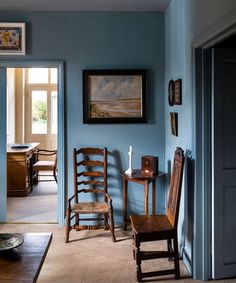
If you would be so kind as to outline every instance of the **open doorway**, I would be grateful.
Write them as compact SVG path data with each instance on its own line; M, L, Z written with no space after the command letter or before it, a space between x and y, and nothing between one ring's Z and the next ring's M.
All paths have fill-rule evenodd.
M14 223L57 223L57 184L54 179L50 176L51 172L43 172L43 178L41 172L39 172L36 183L33 177L33 167L36 160L36 155L34 154L38 148L49 150L57 150L57 140L58 116L57 112L58 106L58 68L7 68L7 162L7 222ZM42 160L53 161L56 156L44 156ZM12 174L18 175L17 170L20 176L15 177Z

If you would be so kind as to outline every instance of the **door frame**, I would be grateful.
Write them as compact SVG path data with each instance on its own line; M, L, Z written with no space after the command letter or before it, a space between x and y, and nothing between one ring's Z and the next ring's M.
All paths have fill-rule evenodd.
M193 87L194 95L193 108L195 112L194 131L195 134L194 147L196 159L195 176L194 217L194 232L193 255L193 279L208 280L212 278L211 265L211 239L212 233L211 229L212 223L211 215L212 203L211 194L212 196L212 175L211 171L212 161L212 155L211 151L212 147L211 138L212 140L211 109L211 84L208 82L211 81L211 57L209 49L224 39L236 33L236 9L226 15L192 41L193 51L193 59L192 63L194 76L193 77Z
M60 226L64 226L65 212L65 139L64 141L65 131L64 94L64 61L13 61L0 61L0 99L1 97L0 110L0 179L0 222L6 223L7 219L7 185L6 178L7 174L6 165L6 100L6 68L28 68L32 67L37 68L41 67L50 68L58 68L58 172L57 195L57 221ZM1 82L2 79L5 83Z

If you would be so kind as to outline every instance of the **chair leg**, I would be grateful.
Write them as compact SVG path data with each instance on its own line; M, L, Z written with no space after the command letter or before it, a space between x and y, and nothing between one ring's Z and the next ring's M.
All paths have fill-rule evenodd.
M110 209L110 214L109 212L110 220L110 229L112 236L113 243L114 242L116 242L116 239L114 231L114 222L113 211L114 210Z
M140 246L140 242L136 234L134 234L134 240L135 248L135 252L136 268L136 272L137 280L138 282L142 282L142 278L141 263Z
M167 249L169 253L173 252L172 241L172 239L167 239ZM169 256L168 260L173 262L174 260L174 258L170 256Z
M35 185L37 185L39 181L39 172L37 170L35 177L36 175L35 181Z
M109 218L107 213L104 213L104 230L109 230L109 226L108 219Z
M67 208L66 219L66 234L65 243L68 243L69 241L69 235L71 228L71 220L70 222L71 218L71 212L69 207Z
M133 230L132 232L132 250L133 254L133 258L134 260L136 255L135 254L135 236Z
M56 172L57 171L53 170L53 175L56 182L57 184L57 179Z
M174 255L175 253L174 258L175 274L176 279L179 279L180 277L179 259L178 246L178 244L177 235L176 235L173 240L174 242Z

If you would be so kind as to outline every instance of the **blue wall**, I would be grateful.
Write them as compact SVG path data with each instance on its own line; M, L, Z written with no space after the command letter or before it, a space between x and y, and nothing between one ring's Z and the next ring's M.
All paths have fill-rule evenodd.
M164 39L164 14L156 12L129 12L125 13L119 12L0 12L0 21L19 22L27 22L27 55L23 57L8 57L2 56L1 60L63 60L65 64L65 111L66 127L65 132L66 150L66 170L68 194L72 194L73 187L72 152L73 147L88 146L107 146L110 152L109 161L111 178L109 179L110 189L114 204L116 224L119 224L122 218L122 187L120 175L120 170L127 170L129 145L133 146L134 151L133 162L135 168L140 167L141 155L158 155L160 159L160 169L164 171L164 143L165 139L164 132ZM82 70L90 68L99 69L135 68L148 70L147 112L148 124L118 124L88 125L82 123L83 110L82 95ZM131 186L129 193L129 206L132 212L143 212L143 189L136 186ZM157 208L159 212L163 210L165 205L164 188L163 181L159 181L157 195Z
M168 170L168 162L172 160L174 151L177 146L181 147L186 153L186 150L192 150L192 125L193 121L192 106L192 93L187 91L186 90L186 83L185 70L187 54L186 53L185 39L186 35L183 31L185 27L184 18L184 1L173 1L168 8L165 14L165 29L166 33L165 42L166 49L165 56L165 90L166 94L165 101L165 113L166 129L165 136L166 142L165 146L166 170ZM187 167L188 161L186 160L184 168L184 174L181 199L178 231L180 251L187 254L190 261L189 268L191 271L192 251L192 224L191 211L187 211L190 204L186 205L186 199L192 188L190 186L187 181ZM168 83L170 79L176 80L177 79L182 79L182 105L169 106L168 99ZM169 119L170 112L178 112L178 137L176 137L171 134L170 123L170 117ZM194 199L188 199L187 203L192 202ZM187 80L191 79L191 72Z
M236 0L221 1L223 0L172 0L172 1L165 13L165 87L170 79L182 78L183 86L182 90L183 100L182 106L169 107L167 99L167 86L165 89L166 96L165 107L165 122L166 126L165 141L165 149L166 169L168 168L167 163L172 157L173 151L176 146L180 146L185 150L190 150L192 154L192 164L193 168L202 167L204 164L198 164L199 156L196 156L196 141L198 137L196 135L195 88L194 81L194 51L192 45L195 40L204 32L208 31L209 36L213 32L211 29L219 20L234 11L235 15L236 4ZM196 187L193 179L189 178L189 167L185 166L185 170L181 203L179 232L180 240L180 245L187 256L183 259L189 258L189 262L193 269L193 278L198 279L209 280L210 268L209 264L211 255L205 251L206 239L212 235L206 235L204 228L204 219L208 217L207 212L203 208L204 196L207 190L212 188ZM179 118L179 135L177 138L170 135L169 116L170 111L178 112ZM198 184L202 181L198 179Z

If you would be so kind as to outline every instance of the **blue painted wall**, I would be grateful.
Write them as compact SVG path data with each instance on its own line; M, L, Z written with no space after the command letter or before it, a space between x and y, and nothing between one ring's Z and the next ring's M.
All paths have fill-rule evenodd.
M185 150L190 150L193 158L192 166L197 167L193 164L196 160L196 146L195 142L196 136L196 132L194 80L194 56L192 44L199 36L226 15L236 9L236 0L230 0L226 1L218 0L173 0L169 6L165 13L165 94L165 122L166 126L165 139L165 157L166 161L165 168L168 169L168 160L171 160L175 147L180 146ZM204 192L203 188L199 188L194 187L188 175L187 166L185 166L185 172L183 180L183 189L184 193L182 193L179 229L180 247L186 254L189 259L193 269L193 275L195 279L208 279L209 271L210 254L206 254L204 250L205 245L204 241L211 235L204 235L203 219L207 216L203 209L203 200ZM183 86L182 92L183 98L183 102L182 106L169 107L167 99L167 91L168 82L171 78L175 79L182 78ZM169 115L169 111L174 111L178 113L179 117L179 137L170 136Z
M127 170L129 145L133 146L134 152L133 161L134 167L140 167L141 155L158 155L160 159L160 169L164 171L164 144L165 140L164 93L164 14L156 12L129 12L125 13L119 12L5 12L0 12L0 21L19 22L27 22L27 55L23 57L2 57L1 60L45 60L63 60L65 64L65 109L66 171L68 194L72 194L73 188L72 151L73 147L88 146L106 146L110 152L109 160L111 177L109 178L110 190L114 203L116 224L120 224L122 217L122 187L120 175L120 170ZM147 69L148 73L147 109L148 123L144 124L118 124L88 125L82 123L83 110L82 95L82 70L87 68L102 69L121 69L130 68ZM129 192L129 207L132 212L143 212L143 189L133 185ZM165 204L164 184L160 180L157 195L157 212L163 211Z

